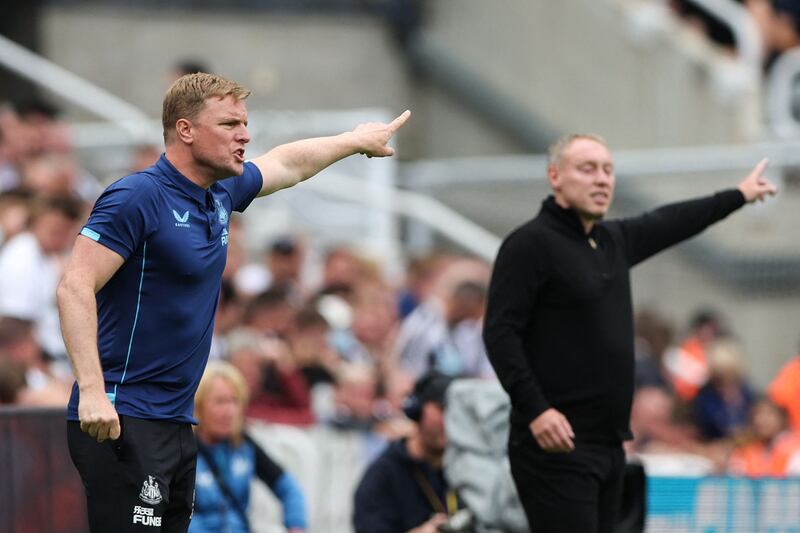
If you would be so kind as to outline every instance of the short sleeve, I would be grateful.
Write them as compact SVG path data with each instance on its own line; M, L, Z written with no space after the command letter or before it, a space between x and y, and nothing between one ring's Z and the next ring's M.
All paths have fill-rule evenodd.
M232 208L234 211L243 212L256 197L261 190L263 185L263 180L261 172L254 163L247 161L244 165L243 175L225 179L217 183L228 193L232 201Z
M121 179L106 189L97 201L85 225L80 233L114 251L127 260L148 236L148 221L153 218L152 209L153 185L145 175L135 174Z

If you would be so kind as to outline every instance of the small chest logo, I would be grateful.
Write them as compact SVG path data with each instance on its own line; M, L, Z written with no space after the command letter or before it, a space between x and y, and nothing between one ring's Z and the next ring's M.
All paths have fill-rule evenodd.
M185 227L187 228L191 226L188 223L189 213L187 209L181 216L177 211L173 209L172 213L176 221L175 224L176 227Z
M139 496L142 501L152 505L156 505L162 501L162 496L157 481L154 480L154 476L148 475L148 480L144 482Z
M221 240L221 245L223 246L227 246L229 236L227 228L224 228L222 233Z
M218 220L221 225L226 226L229 218L227 211L220 201L215 199L215 204L218 214Z

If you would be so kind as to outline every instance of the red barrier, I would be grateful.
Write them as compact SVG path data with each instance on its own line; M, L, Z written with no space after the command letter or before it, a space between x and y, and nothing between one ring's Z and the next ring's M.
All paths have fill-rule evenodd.
M1 407L0 412L0 531L12 533L77 533L88 531L83 485L70 459L66 439L66 412L62 409L44 409L9 407Z

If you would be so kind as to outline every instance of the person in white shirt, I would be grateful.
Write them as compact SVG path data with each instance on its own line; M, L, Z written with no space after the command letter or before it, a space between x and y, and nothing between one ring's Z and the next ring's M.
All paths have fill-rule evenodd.
M34 201L28 230L15 236L0 249L0 315L28 320L34 323L36 339L50 358L66 360L66 352L61 336L55 298L55 290L61 274L61 257L71 246L77 233L77 225L82 217L82 205L79 201L66 197L39 198Z

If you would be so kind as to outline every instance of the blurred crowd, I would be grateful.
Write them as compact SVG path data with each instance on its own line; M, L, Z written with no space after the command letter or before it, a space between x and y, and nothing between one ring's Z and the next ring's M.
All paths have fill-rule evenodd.
M800 355L793 358L782 368L765 391L759 391L749 381L742 347L719 314L711 310L698 311L691 320L688 334L676 342L672 325L653 311L641 310L636 317L636 356L635 391L631 425L635 438L626 444L629 453L656 457L660 454L693 456L701 461L684 461L701 474L724 473L757 477L800 475L800 375Z
M767 70L780 54L800 45L800 3L796 0L735 0L744 6L753 19L761 37L764 66ZM737 44L731 28L708 11L703 8L701 3L690 0L670 0L669 3L675 12L687 23L706 35L714 42L727 49L734 50Z
M250 392L245 415L265 422L365 431L390 439L406 435L411 429L401 405L418 378L432 370L448 375L495 379L480 337L491 265L475 258L440 252L410 259L401 280L388 278L378 261L347 245L310 250L310 239L302 235L278 236L263 244L261 254L252 257L242 219L233 217L210 359L230 362L240 371ZM59 328L55 291L66 256L100 189L98 181L79 166L67 127L53 107L38 101L19 105L0 104L0 404L65 406L73 380ZM676 337L673 325L655 312L643 309L636 318L636 390L632 418L635 440L627 444L629 452L643 454L692 454L708 461L710 471L755 475L800 474L800 356L789 362L763 395L748 382L742 349L717 312L698 312L684 336ZM150 165L159 153L145 146L133 153L131 171Z

